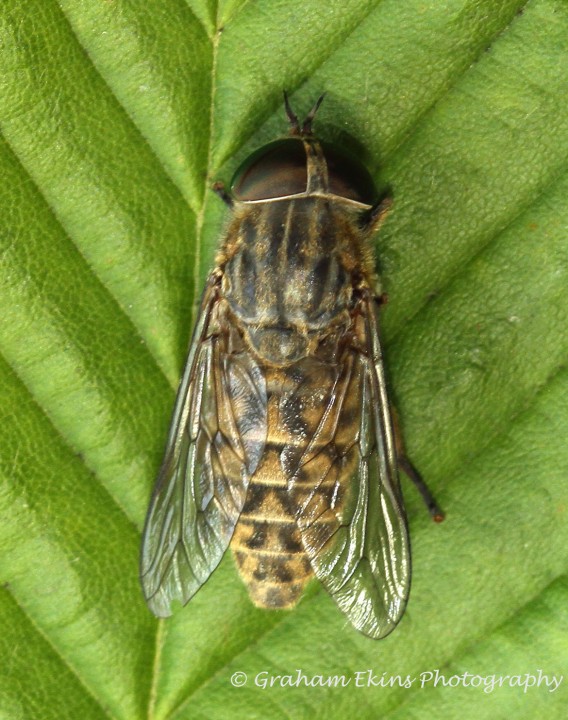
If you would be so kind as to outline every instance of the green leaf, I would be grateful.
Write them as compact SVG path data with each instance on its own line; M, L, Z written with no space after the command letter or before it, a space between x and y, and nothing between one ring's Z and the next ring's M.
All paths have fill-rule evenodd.
M280 718L565 717L566 686L473 687L421 684L421 672L453 676L561 676L567 662L568 459L568 114L568 6L561 0L334 0L324 3L302 0L162 0L158 3L76 0L5 0L0 9L1 250L0 405L3 410L0 501L1 718L9 720ZM410 453L448 514L443 526L432 525L412 487L404 484L413 541L413 584L408 611L394 634L377 643L354 632L324 592L315 585L292 613L254 609L228 555L202 591L170 620L158 622L147 612L137 581L138 548L145 510L159 463L198 296L222 233L225 211L210 189L214 179L227 181L250 151L287 131L281 100L284 87L301 116L324 90L327 94L315 124L320 137L354 147L381 183L391 188L395 205L375 245L388 302L381 318L389 378ZM306 686L319 677L345 676L346 686ZM247 673L245 687L230 684L235 672ZM263 679L292 675L265 688Z

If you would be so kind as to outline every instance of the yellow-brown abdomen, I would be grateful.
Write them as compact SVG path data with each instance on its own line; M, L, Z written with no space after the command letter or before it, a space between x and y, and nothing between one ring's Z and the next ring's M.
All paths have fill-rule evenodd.
M234 533L231 545L239 572L255 605L264 608L290 608L297 604L312 573L308 559L304 551L287 488L288 479L282 469L281 456L283 448L291 443L298 442L298 438L287 435L283 424L279 422L278 397L277 393L271 395L268 405L268 434L263 459L250 481L245 504Z
M267 434L262 458L250 481L244 506L235 530L231 544L239 572L255 605L267 608L291 608L298 602L306 584L313 574L308 552L316 553L326 545L341 521L347 486L357 460L357 453L352 451L359 435L358 408L360 404L360 390L357 380L358 374L353 372L354 355L341 363L341 370L333 363L311 357L285 368L266 369L267 393ZM341 407L343 422L338 428L336 406Z

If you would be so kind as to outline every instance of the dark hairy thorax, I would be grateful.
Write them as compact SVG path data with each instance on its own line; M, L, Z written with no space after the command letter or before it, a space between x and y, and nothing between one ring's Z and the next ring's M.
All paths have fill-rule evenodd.
M357 233L353 232L353 214L328 197L311 196L249 205L240 216L225 248L226 256L222 292L238 324L245 334L245 340L261 361L277 366L289 364L314 353L318 344L326 334L348 326L353 290L354 276L363 271L357 265Z

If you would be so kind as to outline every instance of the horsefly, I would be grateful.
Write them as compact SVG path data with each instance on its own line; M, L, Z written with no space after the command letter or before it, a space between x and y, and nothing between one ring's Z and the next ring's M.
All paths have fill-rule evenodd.
M164 460L147 515L141 554L141 581L147 604L157 617L170 616L172 600L186 604L214 572L229 545L252 602L261 608L292 608L297 604L309 579L316 576L355 628L374 639L386 636L400 621L408 598L411 571L408 529L397 471L397 463L418 486L435 520L443 516L421 479L395 444L376 318L375 275L371 238L384 220L390 201L378 197L371 175L361 163L338 148L316 140L311 125L323 95L301 124L284 96L291 136L262 147L237 171L229 193L217 185L217 191L233 214L205 289L175 407Z

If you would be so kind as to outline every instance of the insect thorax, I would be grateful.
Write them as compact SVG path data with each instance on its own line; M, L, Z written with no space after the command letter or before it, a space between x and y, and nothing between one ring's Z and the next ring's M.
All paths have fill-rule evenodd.
M314 353L320 342L331 333L338 335L349 325L353 293L354 276L362 272L355 259L359 254L358 241L353 214L340 203L328 197L311 197L278 200L248 205L239 212L229 230L224 248L225 263L222 292L245 336L247 342L261 359L273 365L286 365Z

